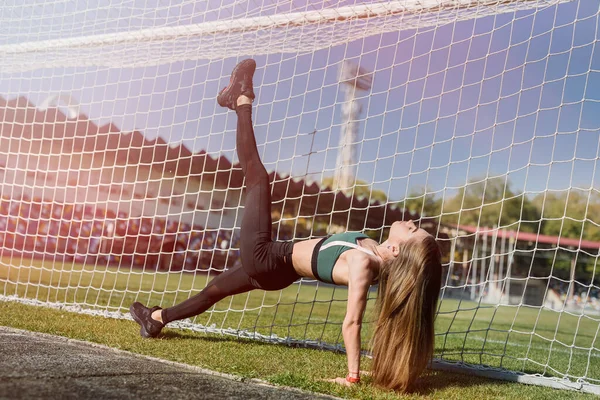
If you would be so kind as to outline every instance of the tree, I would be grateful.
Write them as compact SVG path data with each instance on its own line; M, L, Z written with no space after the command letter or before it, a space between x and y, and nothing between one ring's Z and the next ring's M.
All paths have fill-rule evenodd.
M567 192L557 194L549 192L542 193L535 197L533 201L542 218L542 233L553 236L558 236L595 241L600 241L600 228L597 224L598 218L600 211L600 196L597 192L591 191L584 191L572 189Z
M418 213L422 218L433 219L437 223L442 210L442 198L436 198L435 193L428 193L427 188L420 190L413 188L404 201L405 207L407 209L412 213Z
M371 200L371 201L376 200L382 203L387 202L387 195L381 190L376 189L374 190L371 189L371 185L364 181L360 180L356 180L353 188L352 195L356 197L365 197ZM329 187L333 187L333 177L325 177L322 181L323 186Z
M500 226L505 227L518 224L520 231L538 232L540 217L537 209L524 193L516 193L511 190L509 181L505 178L498 177L472 181L458 191L456 195L443 204L442 214L443 222L448 223L486 227Z

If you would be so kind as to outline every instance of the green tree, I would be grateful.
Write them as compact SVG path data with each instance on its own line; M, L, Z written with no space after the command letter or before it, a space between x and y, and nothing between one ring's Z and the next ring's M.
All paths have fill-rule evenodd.
M458 191L456 195L445 202L442 211L442 222L447 223L485 227L518 225L520 231L536 232L539 227L540 216L537 209L524 193L515 193L510 188L510 184L507 179L499 177L472 181Z
M413 188L405 199L404 202L404 207L412 213L416 213L425 218L438 220L442 210L442 199L436 197L434 193L427 193L431 191L425 189L419 190Z
M364 197L368 198L372 201L375 200L379 201L383 203L387 202L387 195L381 190L376 189L374 190L371 189L371 185L364 181L360 180L356 180L353 189L352 194L356 197ZM325 177L322 181L322 185L328 187L333 187L333 177Z
M600 194L593 191L583 191L574 189L567 192L557 193L548 192L537 195L533 201L542 218L542 233L553 236L558 236L595 241L600 241L600 228L597 226L600 221Z

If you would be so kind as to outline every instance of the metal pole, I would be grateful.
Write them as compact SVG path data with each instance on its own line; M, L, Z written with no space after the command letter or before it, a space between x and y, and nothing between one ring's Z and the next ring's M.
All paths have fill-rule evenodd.
M477 239L478 235L476 232L474 239L474 245L473 256L471 272L471 283L470 294L471 300L475 300L475 285L477 272L477 268L478 260L477 261L478 254Z
M480 276L479 297L483 297L485 285L486 260L487 253L487 228L483 228L486 229L484 233L483 239L482 254L482 260L480 272Z
M355 145L356 140L358 133L358 120L362 107L356 100L355 95L355 87L348 85L342 85L342 89L344 94L344 102L341 107L343 123L340 137L338 154L336 162L337 168L335 184L334 190L341 190L345 192L349 192L354 183Z
M448 277L450 281L451 282L453 267L455 255L454 253L455 253L456 246L458 239L456 236L452 242L450 254L449 266L448 271Z
M507 279L506 284L507 304L510 304L510 290L511 270L515 254L518 241L515 237L511 236L509 240L509 247L512 247L509 257L506 275Z
M465 281L465 285L466 283L469 275L465 276L465 268L468 263L468 252L467 247L465 244L463 247L463 254L461 270L460 282L462 285L462 280L464 277Z
M506 245L506 238L505 231L502 236L501 242L500 257L499 264L499 268L498 279L499 285L502 289L505 286L499 282L501 282L503 278L502 278L504 271L504 261ZM500 293L501 298L502 300L503 294L503 293Z
M336 161L336 172L334 176L333 189L342 191L350 194L355 181L354 166L356 162L356 143L358 135L359 121L359 116L362 110L362 106L356 99L356 90L370 90L372 79L371 75L365 70L350 62L345 61L341 64L340 75L340 81L343 94L343 103L341 107L342 115L342 126L340 134L339 149Z
M570 272L570 281L568 294L567 298L568 300L568 304L573 304L573 299L575 292L575 277L576 263L577 255L575 254L572 259L571 261Z
M494 275L495 271L495 267L496 249L498 232L498 228L495 224L494 228L494 232L492 238L491 251L490 266L489 281L488 285L489 289L488 292L489 294L488 298L491 299L491 294L496 295L498 286L498 281ZM494 302L496 302L495 297L494 298Z

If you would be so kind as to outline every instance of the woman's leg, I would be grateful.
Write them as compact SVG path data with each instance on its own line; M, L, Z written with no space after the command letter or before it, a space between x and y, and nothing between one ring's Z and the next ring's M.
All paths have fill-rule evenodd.
M246 65L246 69L241 67L237 75L240 79L232 79L233 82L240 82L238 88L244 88L241 95L237 97L235 110L238 116L236 138L236 147L238 156L246 182L246 196L241 226L240 247L240 255L243 267L252 279L255 287L265 290L280 290L290 285L299 278L292 265L292 258L293 242L272 242L271 187L267 172L260 158L256 144L252 119L252 99L254 95L251 90L254 65L243 62L238 65Z
M236 110L238 117L236 145L241 166L246 179L246 193L245 208L241 228L241 255L244 266L240 264L224 272L215 278L198 294L173 307L162 310L162 319L164 324L173 321L191 317L202 313L223 298L263 287L247 273L245 269L254 268L256 259L263 259L261 252L267 252L272 244L271 237L271 211L270 186L267 172L260 159L255 140L251 117L252 109L251 104L243 104L237 106Z
M163 309L161 313L163 324L178 320L192 317L203 313L213 305L226 297L246 292L255 289L252 280L244 270L240 263L222 273L211 280L205 288L201 292L178 304L172 307Z
M134 302L130 308L130 313L133 318L141 327L140 332L141 336L148 338L158 336L166 323L195 316L202 313L219 301L226 297L241 293L247 292L256 288L255 281L247 273L243 268L241 264L238 265L225 271L210 281L207 285L201 292L182 302L172 307L163 309L157 306L149 308L138 302Z
M259 157L254 134L251 116L252 111L251 104L239 104L236 109L238 118L237 131L237 141L236 145L239 159L246 181L246 194L244 210L241 226L240 247L240 253L243 267L252 278L255 287L265 290L280 290L290 285L299 278L292 265L292 258L293 242L272 242L271 188L267 172Z
M271 204L269 179L258 153L252 123L252 100L255 96L253 90L253 77L256 66L255 60L247 59L240 62L234 69L231 75L229 85L218 94L217 100L220 105L236 111L238 119L237 123L236 148L238 156L246 182L246 195L240 235L240 254L243 266L250 276L255 277L266 274L274 263L271 234Z
M130 307L131 315L141 326L141 334L145 337L156 337L166 323L200 314L223 298L255 289L276 290L284 288L295 281L298 277L291 264L292 243L274 243L271 239L271 209L270 186L267 172L259 157L251 119L253 94L252 81L255 65L254 60L244 60L234 69L229 86L220 93L217 99L220 105L236 110L238 118L236 141L238 156L246 181L246 193L245 208L241 226L240 249L241 264L226 271L211 281L200 293L173 307L162 310L158 307L148 308L137 302ZM271 273L279 268L278 275ZM286 268L280 268L283 262Z
M240 247L240 252L243 264L247 271L252 275L259 272L257 268L259 263L266 260L266 253L272 241L272 232L270 184L267 172L259 157L253 130L251 115L252 111L251 105L245 104L237 107L236 111L238 116L237 131L237 141L236 146L240 162L246 181L246 195L241 226Z
M244 215L241 227L241 252L242 262L253 264L248 258L252 256L256 240L271 242L270 190L267 173L259 157L254 136L251 117L252 109L251 104L244 104L236 107L238 119L236 144L238 155L243 172L246 178L246 197ZM260 287L247 273L241 263L237 266L226 271L216 277L198 294L173 307L163 309L161 313L163 324L173 321L187 318L201 314L217 302L226 297L252 290Z
M246 178L246 195L244 215L242 219L240 235L240 254L242 263L224 272L215 278L198 294L172 307L160 310L156 308L148 312L155 321L160 314L162 324L199 315L223 298L262 287L247 271L259 276L263 271L257 271L262 265L261 261L267 260L273 243L271 239L271 230L270 187L267 173L260 159L257 148L251 119L252 105L248 104L241 104L236 108L238 118L236 144L238 155L243 172ZM146 329L149 334L144 336L156 336L163 326L150 322ZM132 316L151 310L135 303L132 309ZM239 103L246 101L251 104L251 99L246 98Z

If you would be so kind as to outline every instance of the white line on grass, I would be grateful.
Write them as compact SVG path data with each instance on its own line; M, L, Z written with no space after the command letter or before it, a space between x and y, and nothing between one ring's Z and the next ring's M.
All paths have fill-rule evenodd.
M578 352L583 353L592 357L600 358L600 353L596 353L593 351L588 351L578 348L572 348L572 350L565 350L556 348L552 348L551 352L555 352L571 354L573 352ZM472 339L481 342L488 342L496 344L501 344L503 345L507 342L503 341L494 339L487 339L482 337L469 335L468 341ZM541 350L549 350L549 346L547 347L530 345L520 344L521 343L508 342L508 346L519 347L524 347L532 349Z

